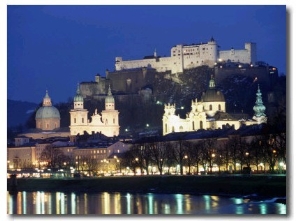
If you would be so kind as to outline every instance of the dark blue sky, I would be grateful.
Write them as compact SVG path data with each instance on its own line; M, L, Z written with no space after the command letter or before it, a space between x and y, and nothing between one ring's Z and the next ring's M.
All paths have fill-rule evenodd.
M257 42L257 58L278 67L280 73L286 73L286 28L287 13L285 5L247 5L241 6L227 5L219 6L215 5L209 6L198 5L160 6L129 6L105 6L101 5L89 6L54 6L8 5L7 10L7 95L8 99L27 101L39 103L43 98L47 88L53 103L64 102L75 95L77 83L83 81L93 81L95 74L99 73L104 76L106 69L114 71L114 61L116 56L121 56L124 60L133 59L140 59L146 55L152 55L155 49L160 56L170 56L170 49L173 45L184 43L188 44L206 42L213 36L224 51L232 47L243 50L245 42Z

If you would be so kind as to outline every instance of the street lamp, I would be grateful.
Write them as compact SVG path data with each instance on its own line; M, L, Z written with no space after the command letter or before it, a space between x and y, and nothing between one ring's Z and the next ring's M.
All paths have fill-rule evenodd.
M215 154L213 152L211 156L212 156L212 157L210 165L211 169L211 174L212 172L213 164L213 160L215 156Z
M121 163L119 159L117 159L117 163L119 164L119 170L121 174Z

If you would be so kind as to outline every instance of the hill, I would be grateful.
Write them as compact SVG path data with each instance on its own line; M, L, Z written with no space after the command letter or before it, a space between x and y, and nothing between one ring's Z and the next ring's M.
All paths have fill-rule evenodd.
M17 127L21 125L22 125L23 127L28 119L36 109L38 106L38 104L30 102L22 101L17 101L8 99L7 102L7 127Z

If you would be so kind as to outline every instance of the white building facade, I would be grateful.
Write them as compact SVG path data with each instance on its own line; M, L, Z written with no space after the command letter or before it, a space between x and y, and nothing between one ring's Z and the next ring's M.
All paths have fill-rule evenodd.
M174 104L166 104L164 108L164 114L162 119L162 123L163 135L175 132L189 132L196 131L200 129L220 129L226 126L232 126L235 130L239 129L243 125L249 125L265 123L267 120L265 113L264 115L265 107L263 104L260 90L258 85L257 97L255 105L253 109L255 113L252 119L236 119L226 112L226 105L224 95L219 91L215 87L215 82L212 78L209 83L209 87L207 91L203 93L200 101L195 100L195 101L192 100L191 108L190 112L186 114L185 120L175 113L176 108Z
M226 61L232 61L251 64L256 62L256 43L245 43L245 49L240 50L236 50L232 49L227 51L219 51L217 43L212 37L211 40L206 43L204 43L185 45L179 44L171 48L170 57L163 57L157 56L156 50L153 56L147 56L140 60L129 60L125 61L122 57L116 57L115 62L115 68L117 71L129 69L140 68L144 67L153 68L160 72L171 71L171 73L182 73L183 70L197 67L205 65L212 67L214 66L216 62L221 60Z
M80 89L78 84L77 90L77 94L74 98L74 108L70 112L70 135L84 134L84 130L89 134L96 133L98 132L103 134L108 137L119 136L119 112L115 108L115 102L113 97L109 86L107 97L105 99L105 109L99 114L97 108L91 117L91 120L88 119L88 110L84 108L84 103L83 98L80 93Z

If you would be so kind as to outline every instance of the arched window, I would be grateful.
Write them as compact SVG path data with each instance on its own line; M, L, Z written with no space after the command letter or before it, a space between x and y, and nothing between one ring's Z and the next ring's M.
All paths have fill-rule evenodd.
M195 130L195 124L193 120L192 125L192 130Z
M74 122L76 125L76 118L74 118Z
M209 110L212 110L212 105L210 103L209 108Z
M203 121L200 121L200 129L203 129Z
M221 105L219 103L218 108L219 112L221 109Z

